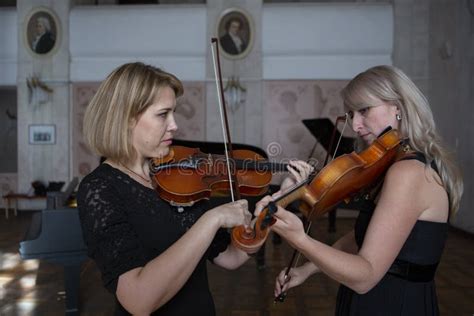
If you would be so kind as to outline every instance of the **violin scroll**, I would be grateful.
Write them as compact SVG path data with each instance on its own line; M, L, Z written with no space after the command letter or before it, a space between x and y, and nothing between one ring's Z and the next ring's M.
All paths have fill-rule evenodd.
M269 231L268 228L270 226L275 222L273 215L277 211L277 207L272 201L262 212L264 215L256 217L251 225L256 229L246 228L243 225L235 227L232 231L232 243L235 247L240 249L249 254L253 254L257 252L267 239Z

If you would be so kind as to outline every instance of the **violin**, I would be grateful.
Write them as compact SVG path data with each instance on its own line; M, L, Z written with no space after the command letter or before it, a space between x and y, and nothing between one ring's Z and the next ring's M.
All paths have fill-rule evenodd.
M153 185L163 199L176 206L189 206L200 200L207 199L213 196L221 196L228 195L232 185L229 179L229 171L226 156L204 153L197 148L190 148L182 146L171 146L169 154L163 158L154 158L150 159L149 169ZM237 188L240 194L247 196L258 196L267 193L272 176L272 172L286 171L287 164L270 162L256 152L249 150L232 150L232 158L229 159L231 172L234 171L237 179Z
M266 240L269 232L268 228L277 221L272 216L277 210L277 205L283 207L296 200L300 200L309 207L300 208L306 218L311 221L319 217L335 207L338 203L344 200L348 201L355 194L375 183L398 158L402 154L401 145L402 139L399 132L393 128L378 137L368 148L358 154L354 152L337 157L323 168L315 176L295 185L274 199L254 220L253 228L246 228L242 226L235 227L232 231L232 243L240 249L250 254L256 252Z

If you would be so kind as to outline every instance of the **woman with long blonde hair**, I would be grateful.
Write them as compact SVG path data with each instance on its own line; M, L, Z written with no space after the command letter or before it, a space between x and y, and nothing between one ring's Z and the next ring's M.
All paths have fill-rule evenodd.
M369 145L389 128L398 129L406 140L410 152L389 167L382 184L360 211L353 230L330 246L316 240L305 234L301 221L293 214L280 207L274 218L278 219L272 228L310 261L290 271L286 279L284 269L276 279L275 296L303 282L310 276L318 272L324 273L341 284L337 298L336 315L439 315L434 278L437 266L441 257L447 237L449 218L454 216L458 208L463 189L461 176L453 159L437 133L432 113L425 97L412 81L400 70L391 66L377 66L359 74L342 90L342 96L354 130L365 144ZM257 204L256 214L272 199L267 197Z

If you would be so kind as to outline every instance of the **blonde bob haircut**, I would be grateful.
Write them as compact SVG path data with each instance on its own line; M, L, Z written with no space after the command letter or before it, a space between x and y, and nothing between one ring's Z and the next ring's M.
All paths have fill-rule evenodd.
M162 87L169 87L174 90L176 97L183 95L183 86L179 79L173 75L153 66L136 62L122 65L116 69L102 82L87 108L84 116L83 127L84 138L88 146L97 154L118 163L127 163L135 158L135 152L131 140L131 122L138 119L141 114L150 106Z
M427 99L406 74L392 66L381 65L371 68L359 74L347 84L341 93L346 110L356 111L377 105L372 103L375 98L396 106L400 110L401 119L399 128L402 135L408 138L409 144L413 150L423 153L427 160L427 169L433 160L438 170L442 184L448 193L450 205L450 218L454 216L458 209L463 190L463 184L460 172L451 153L446 147L436 129L434 118Z

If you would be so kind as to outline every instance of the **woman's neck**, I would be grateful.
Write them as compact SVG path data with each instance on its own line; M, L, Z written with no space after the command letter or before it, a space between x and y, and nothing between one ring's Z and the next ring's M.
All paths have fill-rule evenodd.
M146 161L138 161L127 163L119 162L115 162L108 159L105 162L118 169L128 175L133 179L145 186L152 188L151 177L150 179L148 164Z

